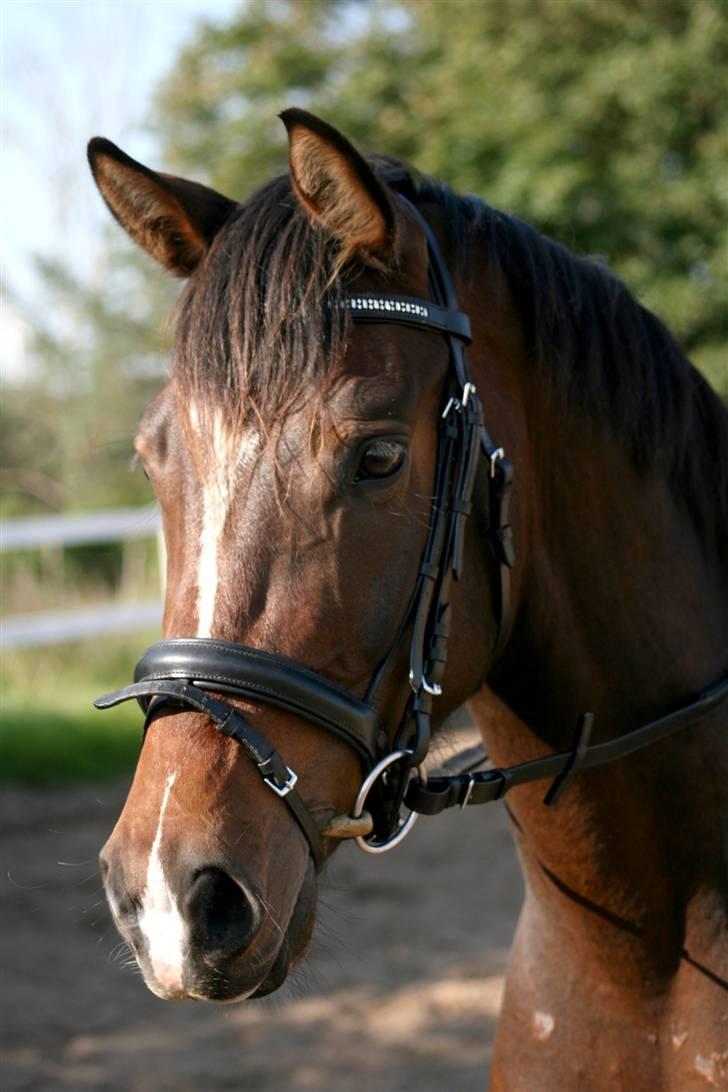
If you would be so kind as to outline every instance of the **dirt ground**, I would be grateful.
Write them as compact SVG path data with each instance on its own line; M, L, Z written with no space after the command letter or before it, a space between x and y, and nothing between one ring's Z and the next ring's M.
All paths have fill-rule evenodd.
M4 789L0 801L3 844L0 882L3 956L0 1021L3 1057L2 1092L103 1089L112 1092L216 1092L221 1089L332 1092L467 1092L484 1089L507 956L523 889L503 810L499 805L421 820L405 844L384 857L366 856L353 846L343 846L322 880L318 934L305 967L273 998L229 1006L164 1003L147 991L137 971L123 965L126 957L104 906L95 859L119 812L128 784L58 790Z

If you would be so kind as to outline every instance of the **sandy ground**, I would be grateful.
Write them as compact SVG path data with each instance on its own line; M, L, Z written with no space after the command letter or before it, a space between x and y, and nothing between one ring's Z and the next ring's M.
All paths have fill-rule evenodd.
M95 858L120 809L127 784L57 790L6 789L0 798L3 844L0 877L2 949L0 1031L3 1055L2 1090L104 1090L138 1092L215 1092L222 1089L333 1092L469 1092L484 1089L507 956L521 898L521 879L501 806L421 820L406 843L377 859L345 845L323 878L317 936L306 966L272 999L229 1006L163 1003L147 991L136 971L128 967L104 905Z

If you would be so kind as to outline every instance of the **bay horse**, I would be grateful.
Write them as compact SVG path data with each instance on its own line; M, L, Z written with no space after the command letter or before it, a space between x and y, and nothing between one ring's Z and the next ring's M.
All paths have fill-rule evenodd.
M385 158L365 159L336 128L297 108L282 114L289 136L290 170L240 204L202 185L150 170L101 137L88 146L93 176L114 217L151 256L188 282L179 301L175 354L169 382L144 413L135 447L162 508L168 559L163 641L144 654L134 684L99 704L137 697L147 712L145 740L126 805L100 858L110 907L152 990L162 998L228 1001L270 993L304 956L312 933L319 871L343 835L376 853L402 839L416 812L477 804L505 795L527 890L512 949L491 1074L493 1090L681 1092L728 1085L728 749L725 672L728 667L728 414L662 324L599 262L579 258L518 220ZM431 729L466 702L497 768L429 782L421 767Z

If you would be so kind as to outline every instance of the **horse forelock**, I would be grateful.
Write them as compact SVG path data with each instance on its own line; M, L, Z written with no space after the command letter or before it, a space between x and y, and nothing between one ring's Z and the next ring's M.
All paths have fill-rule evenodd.
M226 433L233 439L252 426L265 435L285 416L311 398L324 398L328 378L343 355L348 327L342 280L336 274L336 245L311 221L292 193L288 178L277 178L244 203L213 244L205 260L190 281L180 300L173 374L183 401L193 399L201 426L197 434L202 441L211 435L210 426L223 415Z
M728 419L724 406L693 367L663 324L641 305L603 263L580 258L515 217L498 212L474 197L458 197L446 186L426 178L394 159L377 159L372 162L383 181L415 202L435 205L447 227L449 258L457 277L471 278L474 248L490 254L505 275L535 372L570 412L580 412L614 434L640 471L656 471L668 480L702 533L724 535L728 527ZM336 243L311 221L294 196L287 175L272 180L243 204L220 234L180 300L174 375L185 400L195 398L201 423L195 442L209 444L221 413L232 445L253 425L265 438L286 415L309 400L321 406L347 347L350 321L344 303L351 271L338 269Z

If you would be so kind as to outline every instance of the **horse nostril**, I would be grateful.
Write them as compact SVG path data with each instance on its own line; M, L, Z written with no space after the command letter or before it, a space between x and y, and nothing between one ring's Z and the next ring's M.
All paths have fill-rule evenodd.
M184 900L183 914L189 924L192 943L204 951L206 955L231 956L248 947L259 929L261 917L259 904L256 899L228 874L218 868L206 868L197 873Z

